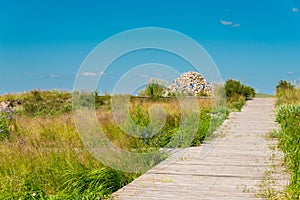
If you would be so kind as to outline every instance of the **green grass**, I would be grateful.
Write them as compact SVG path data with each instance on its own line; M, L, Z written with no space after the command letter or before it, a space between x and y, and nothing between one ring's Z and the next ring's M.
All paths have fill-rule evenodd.
M77 134L71 115L63 115L45 118L43 117L27 117L17 116L18 131L12 132L10 139L0 143L0 199L82 199L89 196L102 194L102 196L108 193L103 191L111 191L123 184L127 183L136 175L119 172L105 167L88 153L83 146ZM97 181L102 174L103 176L102 181L102 185L92 191L87 187L85 192L78 194L78 188L81 183L75 184L74 180L80 181L77 176L82 173L87 176L88 184L92 184L93 181ZM104 172L114 174L118 174L114 180L103 175ZM93 178L91 174L99 172L96 170L100 170L98 176ZM108 180L110 184L114 184L117 186L113 188L108 184ZM68 183L72 182L73 186ZM74 173L74 177L70 176Z
M300 141L300 105L295 105L291 104L289 105L285 105L277 107L277 116L276 120L281 124L281 130L278 134L279 141L279 145L280 149L284 152L285 156L284 161L287 168L291 174L290 184L289 184L287 192L289 196L293 199L300 199L300 145L299 147Z

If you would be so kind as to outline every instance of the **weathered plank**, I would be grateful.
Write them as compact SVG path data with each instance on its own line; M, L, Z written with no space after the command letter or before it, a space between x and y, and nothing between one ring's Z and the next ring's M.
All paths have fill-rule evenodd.
M277 129L278 125L274 121L274 99L258 99L247 102L241 113L231 113L229 119L223 124L218 132L220 135L209 154L203 157L201 154L203 149L212 147L209 143L204 144L200 147L194 147L178 150L169 158L147 172L128 185L113 194L114 199L136 200L157 199L255 199L260 199L255 196L260 189L260 185L265 176L265 172L274 164L271 158L274 154L279 154L275 149L271 150L270 145L274 144L274 141L266 139L266 135L272 130ZM278 174L273 175L282 179L275 183L277 189L283 188L287 183L288 178Z

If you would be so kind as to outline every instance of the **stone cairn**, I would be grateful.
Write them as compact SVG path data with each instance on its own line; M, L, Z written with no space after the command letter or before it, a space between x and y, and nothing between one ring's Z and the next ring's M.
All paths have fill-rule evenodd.
M170 86L168 86L164 92L164 96L169 96L173 94L183 94L191 96L208 96L212 95L212 88L210 85L202 75L198 73L193 71L190 71L183 74L178 78L174 80Z

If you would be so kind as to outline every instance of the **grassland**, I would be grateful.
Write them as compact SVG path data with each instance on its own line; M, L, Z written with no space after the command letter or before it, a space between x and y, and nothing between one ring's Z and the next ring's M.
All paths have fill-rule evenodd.
M127 184L141 174L137 173L126 173L105 166L91 155L85 148L79 136L73 119L71 94L67 92L55 91L41 91L36 90L25 93L19 94L11 94L0 96L0 102L9 102L13 108L8 108L0 112L1 121L0 134L0 199L101 199ZM97 96L92 92L92 96L95 100L98 120L108 138L117 146L125 150L160 148L165 147L174 138L181 136L176 135L182 122L180 106L178 100L171 98L152 99L131 97L129 107L131 117L137 125L149 125L149 109L158 104L166 110L166 122L159 134L146 139L134 137L121 130L112 118L111 103L111 96ZM193 138L188 145L197 146L223 122L231 110L239 110L244 103L244 98L238 98L240 101L231 101L228 107L213 109L210 99L198 99L199 111L199 118L195 119L201 122L194 132ZM89 104L90 98L83 95L81 104ZM178 143L178 147L184 147L184 143Z

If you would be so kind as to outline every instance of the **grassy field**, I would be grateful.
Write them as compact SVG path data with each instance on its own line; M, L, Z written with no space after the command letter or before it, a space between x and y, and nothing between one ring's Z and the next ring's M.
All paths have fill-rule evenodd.
M55 91L41 91L36 90L25 93L19 94L11 94L0 96L0 102L9 102L13 108L2 109L0 113L1 122L0 127L0 199L102 199L133 180L141 174L137 173L126 173L105 166L91 155L85 148L80 139L73 119L71 94L67 92ZM159 134L149 138L140 138L131 136L122 131L112 118L111 103L111 96L96 96L96 113L98 120L106 135L114 145L128 151L139 149L159 149L166 146L175 138L180 138L180 143L172 142L173 146L183 147L187 144L182 143L182 138L191 132L195 132L188 146L197 146L226 119L230 111L240 109L245 102L243 97L236 101L231 100L227 107L221 107L217 109L212 109L211 99L196 99L199 106L199 118L193 119L201 122L196 129L185 133L178 131L183 122L181 117L182 111L177 100L173 98L166 98L156 99L131 97L129 107L130 115L134 123L142 126L149 124L149 109L158 104L163 107L166 112L166 121ZM89 104L90 97L82 96L82 104ZM185 115L190 118L194 115Z

